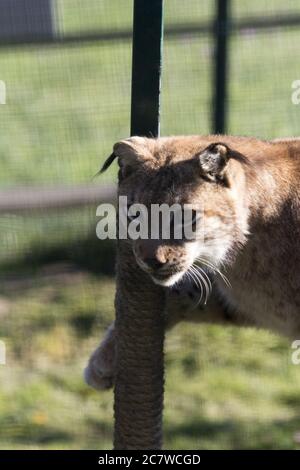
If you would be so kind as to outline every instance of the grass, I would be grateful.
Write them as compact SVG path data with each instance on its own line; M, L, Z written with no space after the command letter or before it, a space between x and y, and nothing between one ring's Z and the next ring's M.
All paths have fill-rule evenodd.
M107 391L100 395L85 386L82 379L82 370L90 353L113 317L113 246L103 246L92 237L96 223L93 209L40 216L2 216L0 222L0 338L6 341L8 365L0 367L0 448L110 448L112 436L112 393ZM7 84L7 104L0 107L0 183L2 188L15 185L70 184L90 181L116 140L129 136L131 47L126 43L91 44L75 47L37 47L0 49L0 78ZM291 365L291 347L287 341L263 332L202 326L180 325L167 337L166 356L165 447L182 449L237 448L299 448L300 414L300 377L298 367ZM229 131L234 134L255 135L266 138L299 134L299 107L291 105L291 83L300 76L297 63L299 34L298 30L276 30L261 34L250 30L231 39L229 95ZM210 132L212 59L213 49L211 38L183 37L165 42L162 96L162 134L206 133ZM61 14L60 29L65 32L130 27L132 1L90 0L88 9L78 0L58 1L58 10ZM212 19L212 1L173 1L166 2L165 18L168 24ZM295 1L233 1L233 16L296 12ZM112 168L97 184L114 179L116 170Z
M63 448L105 449L111 447L113 418L111 392L96 393L85 386L82 379L82 372L90 352L95 347L114 314L113 303L114 281L112 277L84 271L79 263L70 265L70 259L67 265L42 265L28 277L26 270L3 281L0 290L0 336L7 344L7 366L0 366L0 415L1 419L0 448L36 448L40 449ZM270 334L251 330L227 329L209 326L194 326L186 324L177 327L167 338L166 353L165 446L172 449L253 448L298 448L297 433L300 429L300 377L298 368L290 363L291 349L288 342Z

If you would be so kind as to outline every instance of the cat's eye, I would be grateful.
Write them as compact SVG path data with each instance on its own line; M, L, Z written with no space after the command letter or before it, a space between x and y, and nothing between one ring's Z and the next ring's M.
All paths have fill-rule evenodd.
M194 226L199 220L200 219L200 215L199 211L192 209L184 216L183 221L183 225L190 225Z
M195 226L195 224L199 221L200 217L200 212L194 209L183 209L181 212L181 216L178 215L174 217L174 213L172 212L171 211L170 217L170 221L171 225L180 223L181 227L188 226Z
M196 210L193 209L191 212L192 212L192 225L194 225L199 221L200 217L200 213Z
M139 218L141 214L140 210L139 212L138 210L133 213L131 213L130 208L131 210L131 205L128 205L127 208L127 216L128 220L133 221Z

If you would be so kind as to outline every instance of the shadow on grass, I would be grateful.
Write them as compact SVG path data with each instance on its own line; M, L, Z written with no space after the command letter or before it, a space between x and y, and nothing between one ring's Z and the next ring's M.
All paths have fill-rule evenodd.
M265 423L254 421L222 420L210 420L206 418L193 419L182 424L173 426L169 422L165 427L165 440L171 442L181 441L197 443L200 448L211 449L216 448L216 442L219 449L267 449L274 450L279 448L279 442L282 449L294 449L299 448L299 444L294 441L294 435L300 431L300 416L289 419L275 420Z
M96 275L103 275L112 276L115 272L115 257L116 245L114 240L106 240L102 241L98 239L94 233L92 233L85 238L69 242L59 243L55 245L42 246L39 244L33 244L23 255L19 256L14 260L10 260L8 264L2 263L0 267L3 273L27 272L28 273L33 272L43 266L58 263L70 263L80 269L91 272Z
M89 431L92 435L95 435L101 437L111 437L113 433L113 423L108 424L102 421L102 422L96 419L98 418L93 419L91 418L87 420L87 423Z
M31 423L23 423L19 425L11 423L9 419L4 427L3 425L3 432L4 433L0 432L0 438L9 439L10 442L15 444L34 445L58 443L63 443L67 444L72 442L74 439L74 434L51 426L44 426L38 425Z
M108 324L111 314L111 305L114 294L112 277L114 273L115 263L115 243L109 240L102 242L93 234L87 237L68 243L42 247L33 245L27 252L18 257L7 266L0 265L0 307L2 302L7 311L7 321L0 322L0 335L14 338L14 351L19 357L26 343L22 340L23 336L34 338L38 341L50 342L50 338L44 336L39 339L40 335L45 333L54 335L58 327L61 335L72 335L73 340L89 338L98 327ZM15 324L13 333L11 329L11 321Z

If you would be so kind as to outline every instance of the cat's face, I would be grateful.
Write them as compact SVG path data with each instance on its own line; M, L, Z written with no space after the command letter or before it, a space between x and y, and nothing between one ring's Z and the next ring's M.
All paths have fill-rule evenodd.
M197 265L218 267L221 263L228 261L230 252L243 238L246 231L246 216L234 179L241 177L247 159L224 144L204 142L199 138L173 138L151 139L135 137L114 145L114 154L119 158L120 172L120 195L126 196L128 208L127 221L135 233L143 233L143 238L131 239L132 247L137 264L150 275L154 282L166 286L172 286L188 272L193 276L193 265ZM144 211L135 204L143 205ZM155 218L158 212L164 214ZM150 231L155 225L156 231ZM160 212L157 207L164 208Z

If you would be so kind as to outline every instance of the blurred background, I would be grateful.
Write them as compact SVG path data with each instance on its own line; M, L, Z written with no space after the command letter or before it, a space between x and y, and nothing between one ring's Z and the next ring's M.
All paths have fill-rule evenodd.
M132 0L0 0L0 79L6 90L5 104L0 104L0 241L0 339L6 344L6 365L0 365L0 449L111 449L113 423L112 392L95 393L83 383L82 373L90 352L94 349L114 315L114 243L96 240L96 204L112 197L116 173L115 166L99 179L93 177L117 140L129 136L130 115ZM165 446L172 449L300 448L300 366L291 365L291 342L264 332L208 326L181 325L168 335L166 349ZM300 78L299 46L300 36L300 3L293 0L231 0L231 33L228 45L227 133L271 138L299 134L300 108L291 103L292 82ZM162 88L161 134L207 134L213 129L212 117L214 52L212 29L216 8L215 0L167 0L165 4L165 34Z

